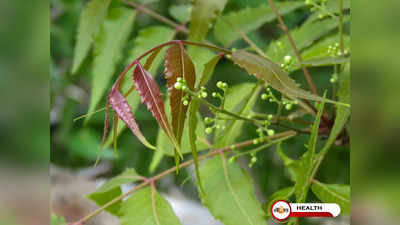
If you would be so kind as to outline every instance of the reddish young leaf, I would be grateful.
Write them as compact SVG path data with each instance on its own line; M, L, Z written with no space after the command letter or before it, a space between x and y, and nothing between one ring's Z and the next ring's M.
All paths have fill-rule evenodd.
M160 126L165 132L172 142L180 155L181 155L179 145L173 133L166 114L164 108L164 103L159 88L151 75L144 69L140 63L138 63L134 71L133 79L136 87L142 100L146 105L148 109L152 112L153 116L157 121Z
M118 117L124 122L143 144L149 148L154 149L155 151L155 147L150 144L145 138L141 132L135 119L132 112L130 107L126 99L118 89L115 85L111 91L108 98L110 104Z
M183 78L186 82L190 90L194 91L195 79L195 69L192 61L188 55L184 51L183 45L176 44L171 46L166 52L165 59L165 72L167 80L168 89L170 100L171 111L172 123L173 132L177 139L180 144L183 131L186 114L188 106L183 105L182 100L184 93L182 90L178 90L173 86L176 82L178 77Z

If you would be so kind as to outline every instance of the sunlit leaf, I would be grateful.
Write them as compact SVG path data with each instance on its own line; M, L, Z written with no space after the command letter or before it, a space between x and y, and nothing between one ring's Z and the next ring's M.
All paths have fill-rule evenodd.
M98 36L94 48L94 62L93 60L91 95L88 113L95 111L96 107L106 91L111 79L115 72L117 64L119 63L122 56L122 49L132 29L135 16L135 11L123 7L119 8L115 8L108 14L101 31ZM90 120L88 116L85 121Z
M253 182L248 174L235 163L228 163L221 157L217 156L209 160L203 165L201 167L200 173L202 177L202 183L205 193L200 192L201 201L209 210L214 217L226 225L257 225L266 224L266 218L260 203L256 200Z
M117 197L121 195L122 193L120 186L123 184L131 183L140 180L139 176L133 168L127 168L124 172L108 181L104 184L95 192L91 193L86 197L96 202L97 205L101 206L107 203ZM113 214L118 216L120 215L121 201L120 201L106 208L107 211Z
M314 181L311 187L311 188L313 192L318 198L324 202L329 203L336 203L340 206L341 212L341 214L348 214L350 211L350 186L348 185L334 184L325 184L320 182Z
M149 187L140 190L136 192L128 199L122 203L120 220L122 225L180 225L180 222L169 203L157 192Z
M143 103L145 103L149 111L151 111L153 116L157 121L159 125L164 131L166 133L170 140L174 145L175 149L177 153L181 154L179 145L174 135L166 114L164 108L164 102L160 91L158 86L151 75L139 64L135 68L133 77L135 86L141 97Z
M183 104L182 99L186 93L181 90L177 90L174 85L179 77L185 80L187 85L190 90L194 91L195 79L195 71L194 66L189 56L185 52L182 45L182 49L179 45L173 45L166 51L165 58L165 75L167 79L168 92L169 94L171 110L172 126L173 132L179 143L180 143L181 139L187 112L188 106ZM186 100L189 102L190 99Z
M222 15L223 19L217 19L214 30L214 34L217 39L225 46L230 46L233 42L241 37L238 33L229 26L224 20L229 22L235 29L239 30L244 33L247 33L260 27L264 24L272 21L276 18L274 13L271 9L271 7L265 4L261 4L261 5L255 8L247 8L237 11L235 11L223 16ZM290 1L288 2L276 2L275 4L280 14L284 15L304 5L304 1Z
M346 63L350 61L350 57L345 56L341 56L339 57L329 57L304 61L302 64L306 66L314 67L323 66L333 65L342 64Z
M202 78L205 68L205 64L215 57L215 53L211 51L208 49L200 48L196 46L188 46L188 54L192 60L193 63L195 67L196 77L196 84L199 84L201 78Z
M217 55L209 61L204 65L204 69L199 83L197 86L197 88L199 88L206 85L208 81L211 77L214 71L215 67L222 57L222 55Z
M311 93L300 88L298 84L294 80L289 77L288 73L282 70L280 66L270 60L254 54L247 52L243 50L239 50L232 53L232 60L241 67L247 70L248 73L255 76L259 79L264 81L273 88L277 90L287 96L313 100L318 101L322 101L336 104L340 104L340 103L324 98L311 94Z
M189 39L193 41L203 41L206 36L209 30L212 25L212 23L218 13L219 14L224 8L227 0L217 0L219 1L211 0L195 0L193 4L191 15L190 28Z
M79 21L79 25L78 30L76 44L74 51L74 56L73 60L72 73L75 74L86 57L93 43L95 34L97 33L111 0L91 0L86 6L83 10Z
M53 214L51 214L50 223L50 225L65 225L67 224L64 218L64 217Z
M301 54L304 61L308 61L313 60L324 58L331 56L329 52L329 46L334 46L334 45L339 43L339 35L335 34L321 40L314 44L308 48L304 49L302 53ZM344 46L350 47L350 38L348 35L344 35ZM294 58L295 62L296 64L297 62L297 58Z
M125 61L126 66L139 56L148 50L159 44L167 41L173 39L174 30L168 27L162 26L151 26L140 30L138 36L134 40L133 46L129 51L129 55ZM160 53L155 58L152 63L152 67L148 71L152 74L156 74L157 70L160 66L163 58L164 49L162 49ZM134 93L133 93L126 97L126 99L134 112L136 110L140 102L140 96ZM124 94L132 87L132 77L126 75L122 84L121 89ZM119 121L118 124L117 136L119 136L126 128L125 124L121 121ZM111 137L105 142L105 147L109 146L112 141ZM134 70L132 69L126 74L131 74ZM140 62L147 62L147 58L146 58Z
M183 24L189 21L192 9L192 5L190 4L182 4L180 5L174 5L169 8L169 13L172 17L178 21Z

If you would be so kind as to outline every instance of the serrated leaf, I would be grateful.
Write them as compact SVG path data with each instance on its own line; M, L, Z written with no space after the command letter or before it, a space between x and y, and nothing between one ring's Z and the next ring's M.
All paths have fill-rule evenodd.
M225 101L224 108L237 114L243 116L247 116L251 111L257 99L257 95L256 91L259 85L252 83L243 83L233 87L229 89L227 94L225 96ZM225 129L221 131L217 131L214 139L215 147L223 147L228 145L234 143L235 139L240 135L244 121L238 120L230 120L226 121L218 121L219 126L225 126ZM227 115L220 114L219 115L225 116Z
M261 5L255 8L247 8L224 15L222 19L218 18L215 25L214 32L215 37L225 46L230 46L235 40L240 39L240 35L234 30L224 21L228 21L234 28L243 32L244 34L257 29L267 22L273 21L276 17L274 13L269 6L265 4L261 4ZM300 7L304 6L304 1L292 1L288 2L279 2L275 3L276 6L280 14L283 15L287 14Z
M320 19L319 15L322 14L324 15L327 12L334 14L338 14L339 12L339 2L337 1L327 1L325 6L324 9L325 10L319 9L318 9L311 15L307 21L307 23L311 23L315 21ZM349 9L350 7L350 0L343 0L343 10Z
M320 122L320 119L322 115L324 104L324 102L322 102L317 105L318 112L315 118L315 120L311 128L311 134L307 146L307 151L303 155L299 161L295 161L291 166L294 170L296 175L296 182L294 187L296 196L296 202L301 203L305 203L311 181L311 177L313 172L317 140Z
M174 85L179 77L185 80L188 87L191 91L194 91L195 79L196 81L194 66L189 56L185 52L182 45L176 45L171 46L166 52L165 57L165 74L167 79L167 83L170 102L171 110L172 126L173 132L179 144L181 141L182 134L184 127L186 117L186 113L189 107L183 104L182 99L185 94L182 90L175 89Z
M108 181L100 187L97 191L90 194L86 197L96 202L97 205L101 206L122 194L120 187L123 184L135 182L141 179L133 168L127 168L124 172ZM108 207L106 210L115 215L120 215L121 201L120 201Z
M205 64L209 62L214 56L215 58L215 53L209 50L210 49L200 48L196 46L188 46L188 54L192 60L193 63L195 67L195 73L197 74L195 83L199 84L200 80L203 75L205 67Z
M118 87L114 86L111 91L109 95L109 101L111 106L118 117L124 122L126 126L128 126L135 136L147 147L151 149L155 150L155 147L150 144L146 139L141 132L137 123L134 117L130 107L127 101L117 88Z
M217 55L205 64L204 63L204 68L199 84L198 84L196 89L198 89L202 86L205 86L211 77L215 68L215 67L222 57L222 55Z
M192 5L190 4L182 4L180 5L174 5L169 8L169 13L172 17L178 21L183 24L189 21L192 9Z
M164 108L164 102L162 98L161 93L158 86L151 75L140 65L142 64L137 64L136 68L135 68L133 77L135 86L141 97L143 103L145 103L149 111L151 111L153 116L157 121L159 125L164 131L170 140L173 144L177 153L181 155L180 148L178 143L174 135L166 114Z
M305 61L302 64L308 67L312 67L327 66L332 65L343 64L349 62L350 62L350 57L346 56L340 56L336 57L328 57L316 59Z
M63 216L59 216L55 214L51 214L50 223L50 225L66 225L67 223L64 218Z
M162 26L152 26L140 30L138 35L135 39L132 47L129 51L129 55L125 61L126 66L139 56L148 50L157 45L164 42L168 41L172 39L174 34L174 30L168 27ZM152 74L156 74L157 70L160 66L162 61L162 56L165 51L163 48L161 51L153 61L152 66L148 71ZM126 97L126 98L133 111L137 108L140 102L140 96L133 93ZM132 87L132 78L129 76L125 76L121 88L122 92L125 93ZM119 136L126 128L125 124L121 121L119 121L118 124L117 136ZM112 142L112 138L110 136L105 143L105 147L109 146ZM127 72L130 74L133 72L133 69ZM140 61L145 62L146 58Z
M200 174L202 175L202 183L205 193L203 194L200 192L201 201L209 210L214 217L222 222L226 225L257 225L266 224L265 214L255 196L255 191L253 186L253 182L248 174L235 163L226 163L225 159L221 157L214 157L201 166Z
M336 203L340 206L341 212L341 214L346 214L350 213L350 186L348 185L334 184L326 184L319 182L313 182L311 188L313 192L318 198L324 202L329 203Z
M327 18L322 20L311 23L306 22L298 28L291 31L291 35L296 45L296 48L300 51L312 45L315 41L319 39L325 35L330 33L333 29L337 28L338 24L337 20L334 18ZM283 63L284 59L284 56L288 55L294 58L296 57L294 52L286 36L284 34L282 37L275 41L270 44L267 49L267 54L272 60L276 62ZM349 16L344 16L344 22L349 21Z
M179 225L181 224L170 205L160 194L155 191L152 194L152 189L149 187L140 190L134 193L130 198L123 202L121 208L122 216L120 216L121 225Z
M323 40L319 41L303 51L301 54L303 59L303 61L307 61L319 59L329 57L330 55L329 50L329 46L333 46L338 43L339 43L339 36L340 35L336 34L323 39ZM348 35L344 35L344 45L345 47L350 45L350 38ZM297 58L294 58L294 59L297 64Z
M264 81L273 88L286 95L291 97L295 97L317 101L321 101L336 104L343 104L324 98L314 95L309 92L302 89L299 86L294 80L289 77L288 73L282 70L279 65L266 58L247 52L243 50L238 50L233 52L231 59L235 62L234 63L247 70L248 73L255 76L259 79Z
M74 56L73 60L72 73L75 74L86 57L89 51L94 40L94 37L98 30L100 26L108 7L110 4L111 0L91 0L86 6L82 12L80 17L78 30L76 44L74 51Z
M157 138L156 146L158 150L162 150L161 151L168 156L172 156L174 155L174 151L173 150L174 146L172 144L168 139L167 135L163 131L159 130ZM197 113L198 123L198 125L196 131L197 138L196 142L197 148L198 146L199 151L205 150L210 147L205 143L206 141L205 126L203 122L199 113ZM189 137L189 126L185 126L183 132L181 147L182 154L186 154L191 152L190 142ZM169 103L168 105L169 100L165 101L166 106L165 110L168 117L169 119L170 117L170 107L168 107Z
M212 25L212 23L217 14L219 14L224 8L226 4L227 0L217 0L219 1L211 0L195 0L193 4L191 15L190 28L189 39L193 41L197 41L198 42L203 41L207 34L209 29Z
M102 30L99 34L95 43L94 50L94 55L93 68L91 73L92 75L92 88L88 113L94 112L99 102L102 98L116 69L117 64L119 63L122 56L122 49L132 29L135 16L135 11L123 7L119 8L115 8L111 11L109 13L103 25ZM91 117L86 117L87 122Z

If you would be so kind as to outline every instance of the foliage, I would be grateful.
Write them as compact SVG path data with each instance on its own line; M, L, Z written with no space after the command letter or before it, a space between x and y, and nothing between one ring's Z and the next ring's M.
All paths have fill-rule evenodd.
M158 180L177 171L175 184L189 171L184 168L194 164L196 177L190 185L197 187L199 199L215 218L226 224L266 224L271 216L269 210L274 200L283 199L298 202L320 201L339 203L343 213L348 213L350 208L347 163L330 160L336 157L349 158L347 125L350 114L349 90L350 86L350 39L348 33L349 4L346 0L342 12L334 1L276 1L277 12L263 1L255 2L243 9L243 2L238 0L224 1L196 0L191 3L183 1L105 1L91 0L82 5L61 0L53 2L52 8L69 4L77 6L64 11L65 15L81 14L79 20L68 26L60 21L67 20L62 16L52 24L52 38L56 46L66 42L73 51L73 61L62 71L63 60L72 56L56 47L52 55L57 73L52 79L52 99L66 99L54 132L52 159L53 163L74 167L91 165L95 159L93 149L104 148L104 155L100 151L98 159L112 161L114 177L87 197L101 207L84 218L84 222L104 210L117 216L123 225L150 224L182 224L168 202L158 191ZM318 90L327 90L323 96L308 91L300 69L310 72ZM281 14L296 47L295 51L287 35L276 26L277 13ZM85 123L79 121L71 125L72 118L86 110ZM135 188L122 194L121 184L135 183ZM74 30L77 35L64 36L57 34L56 30ZM99 134L105 116L102 143L94 141ZM120 158L113 158L109 147L112 142ZM325 163L336 162L335 168L320 167ZM52 224L59 224L63 220L52 216ZM86 96L86 86L90 86L90 97ZM218 47L218 44L234 47L230 49ZM124 132L126 126L134 135ZM97 109L99 103L106 107ZM277 151L265 151L277 147ZM339 147L346 150L335 151Z

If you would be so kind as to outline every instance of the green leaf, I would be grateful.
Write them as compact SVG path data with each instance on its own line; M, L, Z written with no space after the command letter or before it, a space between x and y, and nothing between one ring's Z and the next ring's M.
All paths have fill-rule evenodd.
M100 187L97 191L90 194L86 197L96 202L97 205L101 206L107 203L113 199L121 195L122 193L120 187L123 184L135 182L141 179L133 168L127 168L124 172L108 181ZM120 201L108 207L106 210L113 214L118 216L120 215L121 201Z
M111 0L91 0L86 6L82 12L79 23L76 45L74 51L74 56L72 69L72 73L75 74L86 57L94 40L95 33L97 33Z
M341 214L346 214L350 213L350 186L348 185L334 184L326 184L316 181L314 181L311 187L311 188L313 192L318 198L324 202L329 203L336 203L340 206L341 210Z
M274 193L270 196L268 198L268 202L266 202L264 209L267 213L267 217L270 218L271 216L271 208L273 203L278 200L285 200L289 201L291 196L294 194L294 187L288 187L281 189Z
M128 199L122 203L120 220L122 225L179 225L181 224L170 205L160 194L153 190L149 187L140 190L136 192Z
M283 151L281 147L281 143L280 142L277 146L277 152L280 157L282 160L287 169L290 176L290 179L295 182L296 182L296 173L293 168L292 168L297 161L294 160L287 156Z
M254 193L255 193L253 182L248 174L235 163L226 163L225 158L219 157L214 157L201 166L200 174L202 175L202 183L205 193L203 194L200 192L201 201L209 210L214 217L226 225L257 225L266 224L266 218L260 204L257 200Z
M307 195L311 181L311 177L313 172L317 140L318 136L318 132L320 123L320 119L322 115L324 104L324 102L320 102L317 107L318 111L314 122L311 129L311 133L309 141L307 145L307 151L303 155L300 160L293 163L291 167L294 169L296 176L296 182L294 187L296 196L296 202L301 203L305 203Z
M152 26L147 28L140 30L138 36L135 38L133 46L129 51L129 56L125 61L126 66L139 56L148 50L161 43L168 41L172 39L174 34L174 30L170 28L163 26ZM133 112L134 112L140 103L140 96L134 92L127 96L126 98ZM130 76L133 72L133 67L127 74L124 78L121 89L125 94L132 86L132 77ZM160 54L153 60L152 67L148 71L152 74L156 74L157 70L160 66L162 62L163 57L162 56L165 50L161 50ZM118 136L125 130L126 126L120 119L118 125L117 134ZM109 146L112 142L112 136L110 136L105 143L105 147ZM140 61L145 62L146 58Z
M198 89L202 86L204 86L206 85L208 81L211 77L215 68L215 67L219 61L222 57L222 55L217 55L209 61L204 65L204 69L200 80L199 84L198 84L196 89Z
M154 152L151 163L150 162L149 171L150 173L154 173L158 167L162 160L165 154L163 150L158 147L157 146L157 151ZM159 129L158 135L159 135L164 132L161 132ZM167 138L166 135L164 138ZM166 139L164 140L167 141Z
M236 40L241 38L225 21L227 21L233 25L236 29L246 33L257 29L267 22L271 22L276 18L274 13L269 6L265 4L261 4L261 5L255 8L246 8L238 11L232 12L217 19L214 30L214 34L218 41L219 41L225 46L229 46ZM276 6L281 15L287 14L300 7L304 6L304 1L291 1L289 2L279 2L275 3Z
M305 23L298 28L291 31L291 35L298 50L301 51L306 48L310 46L317 40L329 33L338 26L337 20L333 18L326 18L326 19L318 21L311 23ZM267 55L274 61L280 63L284 63L284 56L288 55L295 59L295 54L286 36L284 35L276 41L275 41L270 44L267 49ZM345 15L344 22L349 21L349 17Z
M190 4L183 4L181 5L174 5L169 8L169 13L171 16L182 24L183 24L189 21L192 9L192 5Z
M279 65L268 59L242 50L238 50L233 52L231 59L235 62L234 63L247 70L248 73L255 76L259 79L264 81L273 88L286 95L291 97L295 97L317 101L321 101L326 102L337 104L347 105L347 104L336 102L313 94L300 88L298 84L294 80L289 77L288 73L282 70Z
M205 64L209 62L211 59L215 57L215 53L211 51L208 49L202 48L195 46L188 46L188 54L192 60L194 64L195 68L195 73L197 74L195 83L199 84L201 78L205 69Z
M256 102L257 98L257 91L256 91L259 86L255 83L243 83L232 87L229 89L225 96L225 100L224 109L235 113L242 116L247 116L251 111ZM225 126L225 129L221 131L217 130L214 141L216 147L223 147L234 143L235 139L240 135L244 121L240 120L228 120L226 121L218 121L218 125ZM221 113L217 115L220 115L224 117L229 117Z
M301 53L303 60L303 61L307 61L319 59L329 57L330 55L329 51L329 46L332 46L338 43L339 43L339 36L340 35L336 34L327 37L320 41L314 44L310 47L306 49ZM350 46L350 38L348 35L344 35L344 46ZM297 64L297 58L294 58L294 59Z
M350 57L346 56L340 56L338 57L328 57L316 59L305 61L302 64L308 67L329 66L330 65L344 64L350 61Z
M190 27L189 40L195 41L199 42L204 40L211 26L214 19L224 8L228 0L217 0L219 1L211 0L195 0L193 4L191 15Z
M94 129L85 128L71 134L67 143L68 148L71 152L74 155L87 160L95 160L98 154L98 150L100 149L100 145L97 133ZM108 148L103 150L102 159L113 159L114 156L111 150Z
M88 113L92 113L102 98L109 85L111 78L114 74L122 56L122 50L127 39L132 29L135 16L135 11L125 8L119 7L121 8L115 8L111 11L110 11L105 20L101 31L97 37L94 48L94 57L92 73L92 86L90 102ZM90 118L90 115L86 120L87 122Z
M51 214L51 219L49 220L51 220L50 224L53 225L65 225L67 224L64 218L64 217L56 215L57 214Z
M160 130L159 130L156 143L156 148L161 151L168 156L172 156L174 155L173 146L168 139L168 138L165 133ZM210 147L205 143L206 141L205 126L203 122L202 121L201 116L198 112L197 115L199 121L196 129L196 133L197 137L196 144L199 150L200 151L205 150ZM189 137L189 126L185 126L183 132L181 147L182 154L186 154L191 152L191 147ZM170 113L169 100L166 100L165 105L166 115L167 113L168 117L169 119L171 115Z

